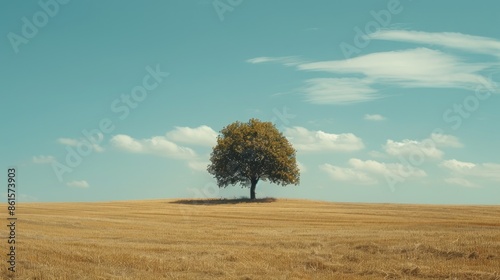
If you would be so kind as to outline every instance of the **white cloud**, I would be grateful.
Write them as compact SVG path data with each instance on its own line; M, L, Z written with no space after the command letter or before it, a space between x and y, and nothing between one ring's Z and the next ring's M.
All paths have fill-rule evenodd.
M463 145L459 140L457 137L451 135L436 133L432 133L430 138L437 146L442 147L449 147L458 148L463 147Z
M402 180L426 177L427 175L425 171L417 168L403 165L399 163L384 163L372 160L368 160L364 161L353 157L349 162L350 167L340 167L328 164L324 164L320 166L320 169L328 173L332 179L339 181L346 181L358 184L367 184L369 185L376 184L382 181L388 182L389 179L402 181Z
M460 33L442 32L435 32L437 33L405 30L382 30L368 35L371 39L396 41L435 45L462 50L469 52L487 54L500 57L500 41L492 38L478 36L474 36Z
M474 64L462 62L459 58L439 51L426 48L417 48L408 50L383 52L369 54L344 60L332 61L324 61L302 64L298 65L299 70L314 71L320 71L341 74L361 74L367 78L365 83L369 84L378 83L396 85L403 87L438 88L463 88L474 90L479 83L488 84L492 83L482 76L477 73L486 69L491 65L478 63Z
M306 100L314 104L346 104L367 101L380 98L380 95L374 93L377 91L371 87L367 79L349 78L316 78L314 79L309 79L305 81L306 85L303 89L303 92L307 95Z
M34 164L47 164L51 163L55 161L55 158L53 156L49 156L42 155L38 156L34 156L32 160Z
M110 143L116 147L129 152L138 153L142 152L144 148L142 144L138 141L127 135L123 135L121 133L120 135L116 135L110 139Z
M193 170L196 171L206 172L207 170L207 168L210 163L209 161L203 161L196 160L192 161L189 161L188 163L188 167Z
M92 144L92 149L93 147L94 151L98 152L102 152L104 151L104 147L103 149L100 145L96 144Z
M442 166L453 171L460 171L469 170L475 167L477 165L476 164L468 162L464 162L456 160L457 159L453 159L451 160L447 160L442 162L441 165Z
M368 176L365 172L353 169L340 167L328 164L324 164L319 166L319 168L327 173L333 180L346 182L364 185L372 185L377 183L377 180Z
M209 163L206 156L200 156L191 148L177 144L179 142L193 145L209 147L215 146L218 134L213 129L205 125L193 128L189 127L175 127L175 129L168 132L163 136L154 136L150 138L142 139L136 139L128 135L121 134L113 136L110 141L111 145L121 150L133 153L154 155L177 159L184 160L190 169L196 171L205 172Z
M387 119L383 116L379 114L366 114L364 117L365 120L374 121L382 121Z
M294 56L289 56L285 57L258 57L250 59L249 58L246 62L253 64L264 63L269 63L273 62L274 63L279 63L288 66L292 66L297 65L301 63L301 61L298 57Z
M215 145L217 141L218 134L211 127L203 125L196 128L184 127L176 127L175 130L171 131L166 134L167 138L173 141L203 146L207 146L211 147Z
M257 58L248 59L247 62L253 64L263 63L276 61L279 58L265 57L255 57Z
M56 140L61 144L68 146L76 147L81 146L89 146L96 152L102 152L105 150L100 145L96 143L92 143L89 141L85 139L62 138L60 138ZM104 137L102 133L100 133L99 136L100 139L103 139Z
M417 160L419 158L423 159L425 157L437 159L441 158L443 156L444 152L436 148L435 144L425 144L430 142L424 142L413 140L406 139L400 142L394 141L389 139L384 146L384 149L387 154L394 156L404 156L402 157L415 156Z
M444 152L437 147L448 147L457 148L463 146L457 137L450 135L433 133L430 137L420 141L416 140L405 139L401 141L396 141L389 139L383 147L386 153L393 156L402 156L406 157L411 156L415 157L416 160L420 159L424 157L435 159L439 159L443 157Z
M482 164L477 167L476 167L474 175L477 176L487 179L493 180L498 182L499 180L500 182L500 164L494 163L482 163Z
M351 133L335 134L328 133L321 131L310 131L302 127L294 127L292 128L286 128L284 133L292 143L296 150L306 152L322 152L331 151L344 152L357 151L363 149L364 145L362 139Z
M302 163L298 161L297 160L297 165L301 173L303 173L307 172L307 170L306 166Z
M368 160L364 161L356 158L349 159L349 163L354 169L361 170L373 174L385 176L396 176L406 178L418 178L427 176L426 172L420 169L413 167L406 166L400 163L384 163L372 160Z
M474 188L478 187L477 185L464 178L453 177L451 178L445 178L445 183L452 185L457 185L465 187Z
M77 146L79 143L80 142L75 139L67 138L60 138L59 137L58 142L61 144L69 146Z
M84 180L80 180L82 181L72 181L67 183L67 186L71 187L80 188L88 188L89 186L88 182Z
M373 53L343 60L308 62L302 62L295 57L257 57L246 61L253 64L271 62L278 63L288 66L294 66L301 71L315 71L331 73L335 76L308 79L301 90L305 95L308 102L316 104L344 104L374 100L383 96L377 93L379 87L426 88L441 88L462 89L474 91L480 86L484 86L491 92L500 92L495 82L485 74L492 71L498 71L499 63L491 60L475 62L468 61L466 55L477 53L492 55L500 58L500 40L484 37L448 32L436 33L402 30L381 30L368 35L370 39L397 41L431 45L434 49L427 48L422 46L417 48ZM448 53L450 48L467 52L466 54L460 52Z
M196 157L196 153L191 149L186 147L180 146L166 139L166 137L160 136L156 136L151 138L138 140L131 137L127 135L114 135L110 141L112 145L118 148L129 152L136 153L152 154L155 155L181 159L190 159Z
M449 170L457 177L469 177L479 179L484 179L493 181L500 182L500 164L494 163L483 163L479 164L468 162L464 162L454 159L444 161L439 165Z

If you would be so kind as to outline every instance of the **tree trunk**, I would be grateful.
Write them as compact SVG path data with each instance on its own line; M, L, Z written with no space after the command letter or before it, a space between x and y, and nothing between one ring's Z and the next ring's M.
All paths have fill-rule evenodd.
M250 197L252 200L256 199L255 193L256 185L257 185L258 179L253 179L252 177L251 182L250 193Z

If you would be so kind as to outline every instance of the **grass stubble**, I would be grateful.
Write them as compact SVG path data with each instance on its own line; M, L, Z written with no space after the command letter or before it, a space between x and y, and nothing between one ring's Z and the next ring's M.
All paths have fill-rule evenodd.
M470 206L334 203L318 201L283 199L262 199L252 203L242 200L161 200L84 203L22 203L17 210L17 273L7 272L7 230L1 230L3 243L0 248L5 259L0 272L0 278L33 279L448 279L500 279L500 206Z

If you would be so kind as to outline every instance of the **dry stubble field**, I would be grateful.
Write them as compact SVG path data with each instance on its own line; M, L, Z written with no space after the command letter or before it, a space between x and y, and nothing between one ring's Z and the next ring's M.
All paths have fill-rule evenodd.
M301 200L263 199L256 203L247 203L239 201L193 201L164 200L112 202L106 203L27 203L18 205L17 246L17 279L500 279L500 207L373 204L334 203ZM5 279L11 277L3 260L1 277ZM8 245L6 241L0 246L5 260ZM7 240L6 230L2 230L2 240Z

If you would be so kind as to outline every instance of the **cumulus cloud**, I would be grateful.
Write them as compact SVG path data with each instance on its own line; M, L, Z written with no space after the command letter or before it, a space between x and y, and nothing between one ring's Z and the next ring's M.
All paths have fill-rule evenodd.
M324 164L320 166L320 169L328 173L331 178L338 181L344 181L359 184L371 185L390 180L395 180L400 181L408 179L427 177L426 171L413 167L404 165L400 163L385 163L372 160L362 160L355 158L351 158L349 161L349 167L341 167L328 164Z
M463 147L463 145L459 140L457 137L451 135L436 133L432 133L429 139L433 141L438 147L449 147L458 148Z
M430 144L426 144L430 142L428 142L413 140L406 139L400 142L391 140L389 139L384 146L384 149L387 154L394 156L402 156L407 157L412 155L417 156L438 159L442 157L444 153L435 146L437 145Z
M469 170L475 167L477 165L476 164L468 162L464 162L456 160L457 159L454 159L450 160L446 160L441 163L441 167L442 166L453 171L457 171L459 172Z
M88 182L84 180L80 180L82 181L72 181L67 183L67 186L77 188L88 188L89 186Z
M335 134L324 132L320 130L318 131L310 131L303 127L294 127L292 128L285 128L284 134L289 138L293 145L298 151L309 152L323 152L327 151L344 152L357 151L363 149L364 145L362 139L351 133Z
M379 114L366 114L364 117L365 120L374 121L382 121L387 119L383 116Z
M94 143L97 141L91 142L85 139L64 138L58 138L57 141L59 143L66 146L78 147L82 147L84 146L92 148L93 151L98 152L102 152L105 150L98 143ZM105 136L101 133L100 132L99 137L101 140Z
M389 139L383 147L386 153L393 156L402 156L407 157L412 156L424 158L425 157L433 159L440 159L445 154L440 148L446 148L448 147L453 148L464 147L457 137L450 135L436 133L432 133L430 137L423 140L415 140L405 139L401 141L396 141Z
M395 176L407 178L418 178L427 176L426 172L422 170L415 167L406 166L400 163L384 163L373 160L362 160L355 158L349 159L349 164L355 169L364 171L372 174L386 176Z
M113 145L118 148L129 152L138 153L142 152L144 149L142 144L137 140L127 135L120 134L113 137L112 137L110 141L112 145Z
M34 164L47 164L51 163L55 161L55 159L54 157L49 155L50 156L41 155L39 156L34 156L32 160Z
M205 172L209 163L207 155L200 156L192 148L178 144L179 143L204 147L210 147L216 144L218 134L210 127L202 124L201 126L192 128L190 127L176 127L172 130L167 132L164 136L154 136L149 138L139 139L123 134L114 135L110 140L110 144L114 147L125 152L158 156L176 159L184 161L188 168L195 171Z
M135 139L127 135L120 134L112 137L110 143L117 148L128 152L135 153L151 154L154 155L180 159L188 159L196 157L196 153L191 149L186 147L180 146L175 143L170 141L163 136L156 136L151 138L143 139Z
M340 167L329 164L324 164L319 166L321 170L325 171L333 180L347 182L356 184L367 185L372 185L377 183L377 180L368 176L365 172L349 168Z
M454 159L449 160L445 160L439 165L449 170L455 177L475 179L483 179L498 182L500 182L500 164L494 163L484 163L478 164L469 162L465 162Z
M175 130L171 131L166 134L167 138L173 141L184 143L211 147L216 144L218 134L210 126L203 125L196 128L184 127L176 127Z

